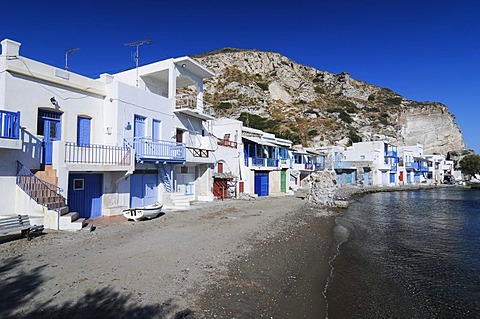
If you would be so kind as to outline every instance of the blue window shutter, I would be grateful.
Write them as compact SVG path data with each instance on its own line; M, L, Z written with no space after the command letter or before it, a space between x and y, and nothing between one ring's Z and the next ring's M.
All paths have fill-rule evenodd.
M91 123L91 119L89 118L82 117L78 117L77 124L77 145L82 146L89 146L90 144L90 137Z

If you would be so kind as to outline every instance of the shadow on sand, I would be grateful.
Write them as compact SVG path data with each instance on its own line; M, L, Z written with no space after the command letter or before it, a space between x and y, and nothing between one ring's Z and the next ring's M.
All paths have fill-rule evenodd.
M140 305L131 300L135 300L131 294L124 294L109 287L104 287L87 291L77 300L58 305L50 302L32 304L32 299L41 289L42 284L45 280L42 271L47 265L31 269L28 273L18 269L23 261L21 256L3 259L0 263L0 318L130 318L134 319L153 318L194 319L194 313L189 309L180 310L170 299L157 304Z

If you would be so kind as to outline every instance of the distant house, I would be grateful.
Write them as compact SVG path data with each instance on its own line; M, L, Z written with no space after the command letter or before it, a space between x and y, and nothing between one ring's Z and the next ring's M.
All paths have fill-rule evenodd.
M338 178L338 184L387 185L398 185L398 165L397 148L384 141L371 141L369 142L363 142L355 143L343 150L336 150L334 157L334 168Z
M401 184L415 184L427 182L427 180L432 180L433 177L432 162L428 160L423 151L423 145L419 144L408 146L399 146L399 180Z
M290 161L288 151L291 145L291 141L277 138L272 134L243 126L242 137L245 166L245 179L244 192L261 196L274 196L283 195L288 192L289 179L290 173Z
M305 148L300 145L294 145L290 150L292 155L291 176L291 180L292 188L296 190L297 189L303 187L307 182L312 174L312 173L320 171L325 170L326 156L325 154L312 148Z
M217 147L214 154L215 158L213 177L213 194L215 198L223 199L225 198L236 197L241 193L245 193L245 169L243 148L243 144L241 140L242 132L242 122L237 120L226 118L215 119L210 121L213 135L216 140Z

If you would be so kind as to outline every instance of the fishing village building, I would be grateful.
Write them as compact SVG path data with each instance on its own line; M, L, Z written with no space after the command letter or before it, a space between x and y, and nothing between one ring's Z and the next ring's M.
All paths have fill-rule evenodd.
M419 146L398 148L383 141L353 143L350 147L305 148L267 132L243 126L241 121L225 118L215 118L204 113L203 81L214 76L213 72L189 57L171 58L115 74L103 74L93 79L24 57L20 53L21 43L6 39L1 41L0 72L0 197L9 199L0 208L0 215L28 214L33 223L53 229L71 230L82 229L86 219L122 214L125 209L161 203L165 209L186 210L193 201L208 201L241 196L283 196L308 185L312 174L325 170L336 171L339 184L380 185L398 185L404 183L419 183L425 180L442 181L444 176L453 173L453 167L441 156L424 156Z

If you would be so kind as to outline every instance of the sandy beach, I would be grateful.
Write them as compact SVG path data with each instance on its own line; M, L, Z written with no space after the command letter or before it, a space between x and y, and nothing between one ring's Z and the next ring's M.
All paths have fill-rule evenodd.
M293 196L260 198L253 200L228 200L194 205L191 210L167 212L159 218L140 222L127 221L123 216L101 218L92 222L97 227L93 232L87 228L77 232L61 232L46 230L44 234L28 241L16 235L0 237L1 264L0 269L0 318L26 317L45 318L268 318L322 318L325 313L325 303L321 294L330 269L328 265L335 248L332 232L335 214L333 210L305 207L304 193L300 192Z

